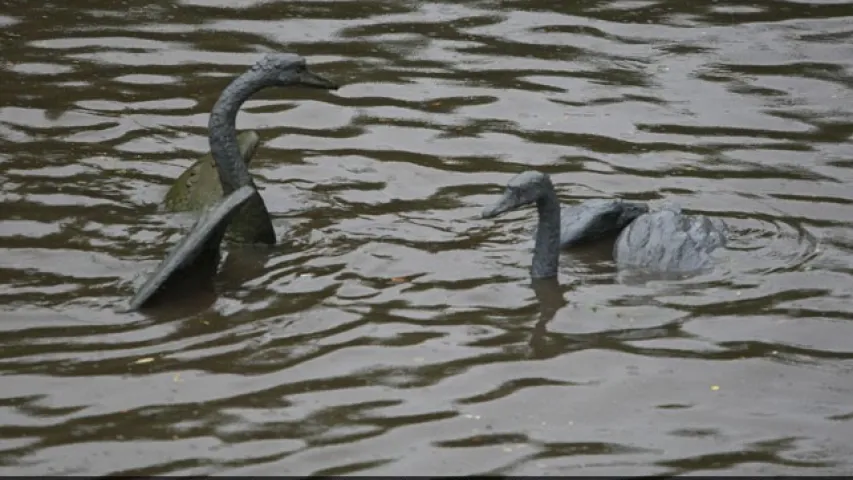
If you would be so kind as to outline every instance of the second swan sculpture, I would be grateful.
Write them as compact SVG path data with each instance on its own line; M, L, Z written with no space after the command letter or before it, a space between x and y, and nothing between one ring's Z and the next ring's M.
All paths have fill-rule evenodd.
M531 276L535 278L551 278L557 275L559 250L583 240L596 240L608 234L619 234L614 247L614 259L618 267L658 272L690 273L710 266L712 262L711 252L724 244L727 231L724 223L699 215L686 215L674 206L650 213L647 205L616 200L591 200L572 207L563 207L562 212L552 183L548 175L537 171L525 171L510 180L501 199L495 204L484 209L481 216L488 219L535 202L538 211L539 221L536 234Z
M234 230L234 237L245 243L275 243L274 235L268 211L251 178L247 165L257 141L255 132L244 132L247 141L239 142L236 131L236 116L241 105L253 94L266 87L301 85L326 89L337 89L337 84L309 70L303 57L292 54L268 54L235 80L222 92L211 113L209 121L211 156L202 158L190 168L198 172L196 177L218 178L219 185L208 193L195 192L201 207L207 202L215 202L218 196L224 197L213 205L196 221L191 230L169 254L130 301L130 310L141 308L166 284L190 270L202 269L213 272L219 260L219 248L232 219L241 227ZM193 194L192 189L204 188L205 183L187 182L187 199ZM185 173L181 178L193 178Z

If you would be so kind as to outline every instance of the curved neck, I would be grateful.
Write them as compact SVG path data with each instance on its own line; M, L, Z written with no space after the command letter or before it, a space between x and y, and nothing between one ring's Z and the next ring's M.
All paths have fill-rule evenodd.
M236 116L243 103L252 95L266 86L257 75L256 70L250 70L234 80L225 88L214 106L209 119L209 140L212 156L216 164L224 195L228 195L242 186L251 184L251 179L247 165L242 160L237 138L236 125Z
M557 277L560 244L560 203L552 186L537 200L538 222L531 272L532 278L537 279Z

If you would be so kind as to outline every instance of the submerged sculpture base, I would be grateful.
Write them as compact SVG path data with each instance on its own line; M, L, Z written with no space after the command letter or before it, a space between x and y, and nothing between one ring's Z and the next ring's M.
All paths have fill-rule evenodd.
M203 213L193 226L191 231L178 243L139 289L129 303L128 311L137 310L144 307L179 280L188 278L211 279L215 273L219 258L219 247L226 228L234 215L257 191L251 186L245 186L232 193Z

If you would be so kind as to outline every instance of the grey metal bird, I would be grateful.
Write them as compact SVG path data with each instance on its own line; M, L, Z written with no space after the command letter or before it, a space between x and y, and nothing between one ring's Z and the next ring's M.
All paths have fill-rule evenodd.
M303 57L291 54L268 54L229 84L222 92L211 113L209 121L209 139L211 151L191 165L174 183L165 196L163 206L166 211L202 210L240 186L252 183L248 167L260 141L258 133L252 130L241 132L238 137L236 126L236 116L245 101L260 90L270 87L307 87L333 90L338 88L337 84L309 70ZM261 197L257 196L242 207L239 215L235 217L226 232L226 239L236 243L252 243L275 244L275 235L268 210Z
M609 235L618 234L614 248L614 259L618 268L633 268L651 271L688 273L710 266L712 261L710 253L725 242L727 230L723 222L699 215L687 215L672 207L650 213L648 205L618 200L592 200L570 207L561 207L549 175L536 171L525 171L511 179L499 201L483 210L482 216L487 219L530 204L536 204L539 218L535 239L534 255L530 273L533 278L549 278L557 276L559 250L579 243L597 240Z
M236 133L236 117L241 105L251 96L263 88L301 85L326 89L339 88L335 83L309 70L303 57L292 54L268 54L228 85L214 106L209 119L209 137L212 161L216 171L204 165L205 157L190 168L209 169L204 178L217 178L219 184L207 182L203 184L195 182L186 192L195 191L201 207L221 196L225 196L195 223L188 234L150 276L147 282L139 289L130 303L130 310L142 308L175 276L190 269L207 268L213 276L220 257L220 245L233 217L236 228L231 230L233 237L243 243L275 243L275 238L268 211L249 173L246 159L250 158L253 150L251 136L241 146Z

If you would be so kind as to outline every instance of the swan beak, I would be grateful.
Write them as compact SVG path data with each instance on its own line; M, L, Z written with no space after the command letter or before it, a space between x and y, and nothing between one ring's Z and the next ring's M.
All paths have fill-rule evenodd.
M489 218L493 218L512 210L518 207L518 203L515 196L508 192L506 192L499 201L494 204L483 209L480 216L485 219Z
M335 90L339 88L338 84L324 77L305 69L299 73L298 84L309 87L331 90Z

